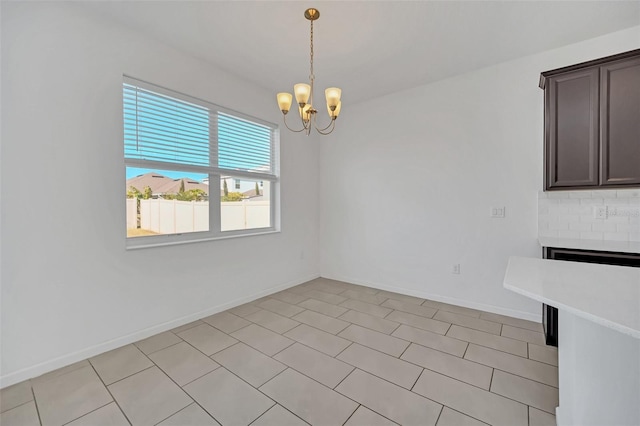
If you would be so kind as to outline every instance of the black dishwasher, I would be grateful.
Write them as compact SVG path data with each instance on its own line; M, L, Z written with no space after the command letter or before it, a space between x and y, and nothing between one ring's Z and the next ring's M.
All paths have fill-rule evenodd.
M640 267L640 254L617 252L598 251L558 248L551 247L543 247L543 258L548 259L603 264L634 267ZM543 324L546 342L547 345L558 346L558 310L550 305L543 304Z

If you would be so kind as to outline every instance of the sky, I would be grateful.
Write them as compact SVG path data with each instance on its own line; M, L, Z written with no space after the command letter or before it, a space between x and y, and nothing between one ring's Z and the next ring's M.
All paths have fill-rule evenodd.
M126 167L126 179L129 179L145 173L154 172L167 177L174 179L187 177L196 181L202 181L208 175L191 172L179 171L172 171L149 169L142 168Z

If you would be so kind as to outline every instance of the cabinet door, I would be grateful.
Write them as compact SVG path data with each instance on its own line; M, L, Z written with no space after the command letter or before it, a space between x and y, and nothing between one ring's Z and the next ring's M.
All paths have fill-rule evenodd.
M600 72L601 108L600 115L601 137L601 182L602 186L613 185L640 184L640 57L617 62L602 66Z
M546 156L545 189L598 185L599 141L599 69L594 67L559 75L550 78L545 95L546 111L545 122Z

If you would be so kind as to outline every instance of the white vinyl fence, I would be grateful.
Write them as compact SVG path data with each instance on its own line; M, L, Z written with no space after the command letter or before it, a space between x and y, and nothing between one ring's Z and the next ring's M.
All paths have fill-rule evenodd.
M140 203L140 228L162 234L170 234L203 231L209 230L209 202L184 201L157 199L142 199ZM238 202L221 202L221 231L260 228L270 226L270 201L238 201ZM137 229L136 199L126 199L127 213L127 229Z

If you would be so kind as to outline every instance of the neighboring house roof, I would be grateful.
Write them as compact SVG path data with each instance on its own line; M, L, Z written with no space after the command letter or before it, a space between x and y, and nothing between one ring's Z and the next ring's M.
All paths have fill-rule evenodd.
M178 193L181 185L181 181L184 181L184 187L185 191L193 189L200 189L208 194L210 189L208 185L187 177L174 179L162 175L154 172L147 173L126 180L126 191L132 186L143 192L145 187L150 187L153 194Z
M243 192L244 199L245 198L250 198L252 199L262 197L263 195L259 193L257 195L255 189L253 189Z
M171 179L170 182L166 182L158 187L157 191L152 188L152 192L160 194L169 193L169 194L178 193L180 190L181 182L184 182L184 190L187 191L195 189L199 189L203 191L208 194L210 189L208 185L202 183L194 180L190 178L185 177L183 178Z

